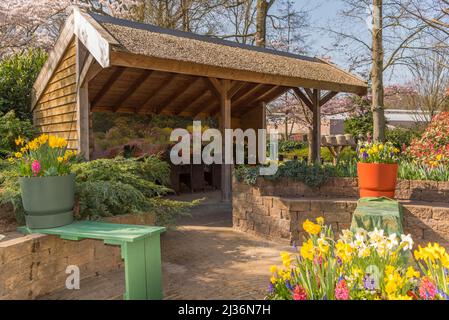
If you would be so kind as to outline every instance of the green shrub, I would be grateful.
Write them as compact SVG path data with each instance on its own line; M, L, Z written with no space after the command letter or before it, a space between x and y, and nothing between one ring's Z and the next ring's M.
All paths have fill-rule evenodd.
M396 147L400 149L405 145L407 147L411 144L412 140L420 136L422 132L421 130L415 129L396 128L394 129L387 129L386 132L386 140L392 143Z
M118 159L103 159L74 164L72 170L77 175L76 182L76 196L78 200L79 210L81 219L95 220L105 216L110 216L126 214L136 214L150 212L155 213L157 225L171 225L175 223L177 217L188 214L188 209L199 202L181 202L161 198L172 190L166 186L169 180L169 165L153 156L141 160L116 158ZM3 189L0 195L0 203L11 203L14 207L19 222L23 222L23 212L17 175L11 167L0 172L0 182Z
M4 114L0 111L0 157L4 158L10 153L18 149L15 143L15 139L20 136L24 138L31 138L37 135L38 131L32 124L29 120L22 120L16 117L15 111L12 110Z
M399 179L410 180L420 180L443 181L449 181L449 166L441 164L437 166L433 167L423 164L419 164L415 162L402 161L399 165L398 174Z
M9 56L0 61L0 112L6 113L11 110L15 110L17 116L21 119L32 119L32 114L30 108L32 87L37 76L47 58L45 51L40 49L30 49L25 51Z
M346 134L351 134L355 137L358 137L360 135L366 136L368 133L373 134L373 116L372 112L368 111L364 113L364 114L350 118L344 121L344 130Z
M302 145L300 142L289 140L283 140L279 142L279 152L283 153L284 152L288 152L299 149L303 146Z
M264 176L266 179L275 181L281 178L285 177L300 181L311 187L318 187L327 181L329 177L334 176L334 170L333 166L316 164L310 165L306 161L292 160L291 161L287 161L280 164L276 174L269 176ZM250 185L254 185L259 177L259 172L260 166L247 166L243 165L237 167L235 171L236 180L242 181Z

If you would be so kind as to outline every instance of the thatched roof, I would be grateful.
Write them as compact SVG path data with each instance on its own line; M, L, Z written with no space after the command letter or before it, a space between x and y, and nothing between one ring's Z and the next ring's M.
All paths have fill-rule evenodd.
M110 47L113 51L130 53L144 56L209 66L225 69L238 70L263 74L322 82L322 89L336 90L334 86L328 86L332 84L341 85L343 91L362 94L366 92L367 85L365 81L332 65L320 59L276 51L249 45L244 45L208 36L197 35L192 33L170 30L147 24L133 22L95 14L90 15L96 21L119 43Z

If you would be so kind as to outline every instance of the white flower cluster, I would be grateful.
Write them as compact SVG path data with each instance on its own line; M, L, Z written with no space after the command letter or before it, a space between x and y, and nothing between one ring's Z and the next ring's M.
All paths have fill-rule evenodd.
M379 255L383 256L399 249L405 251L412 250L414 242L410 234L406 235L402 233L399 238L395 232L387 236L384 234L384 230L378 230L376 227L373 231L369 232L360 228L355 234L349 230L343 230L340 238L344 243L349 244L351 248L357 251L359 257L365 257L370 255L371 249L376 250Z

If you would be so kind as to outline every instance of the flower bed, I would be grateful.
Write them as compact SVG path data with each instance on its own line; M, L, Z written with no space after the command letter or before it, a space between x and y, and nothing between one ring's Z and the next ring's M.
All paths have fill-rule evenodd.
M324 218L318 217L316 223L306 220L303 224L303 228L308 234L308 238L299 249L292 253L286 252L281 253L283 266L280 270L275 266L271 267L272 276L270 282L268 299L319 300L421 300L449 299L449 278L448 274L449 262L449 255L444 248L435 243L414 251L414 261L412 255L413 240L410 235L384 235L383 230L376 230L369 232L360 228L354 233L345 229L336 240L331 227L324 225Z

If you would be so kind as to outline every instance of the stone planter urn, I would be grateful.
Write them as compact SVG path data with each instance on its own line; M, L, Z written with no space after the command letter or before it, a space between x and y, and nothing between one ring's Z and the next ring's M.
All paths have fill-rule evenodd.
M25 212L25 218L27 227L31 229L48 228L53 228L69 224L73 222L73 215L75 188L75 174L69 174L69 175L41 177L20 177L19 180L21 191L23 205Z

